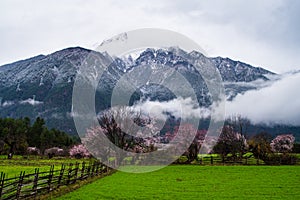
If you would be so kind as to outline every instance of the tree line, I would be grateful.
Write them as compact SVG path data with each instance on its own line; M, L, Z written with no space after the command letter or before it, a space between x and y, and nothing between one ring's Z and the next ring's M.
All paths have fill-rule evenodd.
M0 154L7 154L11 156L11 157L15 154L25 154L28 147L34 147L38 148L43 152L48 148L53 147L68 148L73 145L77 142L75 138L73 138L66 133L62 131L55 129L48 129L45 125L45 120L39 116L32 124L31 121L27 116L23 118L16 119L10 118L0 118Z
M295 144L295 137L289 134L283 134L273 138L267 133L260 133L253 136L248 136L247 131L250 121L240 116L233 117L227 120L224 126L220 130L220 137L216 138L212 137L206 137L208 130L200 130L189 124L175 124L162 135L160 127L161 121L158 119L149 118L141 113L136 113L132 110L125 108L116 108L102 113L98 119L99 125L88 129L85 136L81 139L83 144L79 144L79 140L74 139L64 132L54 129L48 129L45 125L45 120L39 117L32 123L28 117L18 119L6 118L0 119L0 154L19 154L24 155L28 150L28 147L35 147L29 149L33 152L38 150L39 154L46 154L50 156L62 154L63 150L68 150L68 154L77 158L94 156L104 161L109 160L111 155L117 159L117 164L120 164L127 155L134 155L131 153L149 153L161 150L173 143L179 144L170 149L175 151L170 153L177 156L180 151L187 159L186 163L191 163L198 159L198 155L201 147L204 146L204 140L210 140L216 145L211 149L210 153L220 154L224 162L229 159L236 161L241 160L245 154L251 152L251 156L264 161L267 164L271 164L278 160L288 163L294 162L294 158L291 152L300 152L299 144ZM132 162L138 161L141 154L137 154ZM192 137L192 140L186 140ZM133 124L129 123L133 120Z
M92 150L94 155L102 160L109 160L108 156L113 154L116 157L118 165L125 158L124 151L120 151L114 147L109 146L104 140L106 138L113 144L126 152L141 153L147 153L165 149L160 145L171 143L181 144L170 148L174 150L174 157L179 152L184 152L182 155L188 159L185 163L191 163L198 159L199 151L205 140L210 140L215 144L209 153L219 154L224 162L229 161L237 161L242 160L246 153L249 153L257 159L263 160L267 164L275 164L279 162L282 164L294 164L297 157L290 153L295 152L299 152L299 145L295 143L295 137L290 134L281 134L276 137L264 132L249 136L247 133L251 121L240 116L236 116L226 120L225 124L221 129L219 137L206 137L207 131L196 128L190 124L180 124L180 127L176 125L174 126L164 134L157 133L157 125L159 120L155 119L150 119L140 113L136 114L132 110L123 108L118 109L112 109L103 113L98 119L100 126L94 127L88 130L85 137L82 141L86 145ZM139 126L141 130L136 130L131 126L127 127L131 117L134 123ZM151 136L148 137L142 132L150 128ZM191 135L195 136L193 140L187 140ZM183 147L186 149L177 149ZM139 137L140 134L144 137Z

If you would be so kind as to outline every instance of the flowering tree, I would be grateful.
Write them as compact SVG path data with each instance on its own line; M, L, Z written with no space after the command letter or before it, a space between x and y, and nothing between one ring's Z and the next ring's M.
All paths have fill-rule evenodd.
M223 162L227 154L231 153L234 159L235 158L236 158L238 153L239 153L241 158L242 154L246 152L247 146L248 148L247 142L244 136L237 132L235 132L232 126L224 126L222 130L221 134L216 145L214 146L213 151L213 152L221 154Z
M292 151L295 139L295 137L293 135L289 134L285 134L283 135L279 135L274 139L272 140L270 145L273 152L287 153Z
M86 157L90 157L91 155L87 149L86 149L84 145L80 144L78 145L76 145L72 147L69 151L70 156L74 157L78 159Z
M116 165L119 165L126 156L131 155L127 152L142 153L156 150L153 148L153 144L149 138L157 133L157 130L154 121L148 118L143 116L139 113L134 112L130 109L126 107L122 107L120 108L114 108L108 111L102 113L98 120L100 126L90 127L92 128L88 129L85 136L82 140L83 143L90 151L95 157L100 158L104 162L108 160L110 155L113 155L116 159Z

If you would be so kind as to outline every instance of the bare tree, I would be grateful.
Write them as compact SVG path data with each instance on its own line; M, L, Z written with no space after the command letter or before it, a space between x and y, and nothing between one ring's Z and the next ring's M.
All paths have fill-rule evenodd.
M234 131L239 133L245 137L246 139L247 137L247 135L248 129L250 125L250 120L247 118L240 115L233 115L235 116L231 116L228 120L229 125L234 129Z

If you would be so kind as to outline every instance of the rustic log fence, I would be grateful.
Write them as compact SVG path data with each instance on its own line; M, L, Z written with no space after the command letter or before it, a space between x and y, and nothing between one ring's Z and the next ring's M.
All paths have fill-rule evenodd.
M210 156L206 156L198 159L199 164L202 165L300 165L300 159L296 157L290 157L284 161L279 158L268 161L264 161L253 157L233 158L228 158L228 157L224 159L225 158Z
M54 165L51 166L49 171L44 172L40 172L38 168L36 168L34 173L27 174L23 170L18 177L6 178L6 174L2 172L0 174L0 200L17 199L34 199L39 195L48 193L64 185L68 185L76 183L78 181L87 179L91 177L98 176L109 172L111 169L99 162L91 162L87 163L83 162L83 163L70 164L67 166L64 164L62 164L60 169L54 169Z

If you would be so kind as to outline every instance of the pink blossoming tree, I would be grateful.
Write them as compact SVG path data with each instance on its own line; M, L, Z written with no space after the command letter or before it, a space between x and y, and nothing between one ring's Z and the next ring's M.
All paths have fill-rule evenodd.
M282 153L287 153L292 151L295 139L295 137L293 135L289 134L282 134L284 135L279 135L274 139L272 140L270 145L273 152Z
M70 156L74 157L78 159L86 157L90 157L91 155L87 149L86 149L84 145L80 144L78 145L76 145L72 147L69 151Z
M82 140L83 144L87 147L94 156L101 159L101 161L106 162L108 161L109 157L115 157L115 163L117 166L120 165L124 158L128 156L133 156L129 153L143 153L152 151L156 150L152 141L151 138L153 135L157 134L158 131L155 125L155 121L152 119L143 116L126 107L117 108L111 109L102 113L98 120L99 122L99 126L92 127L88 129L85 136Z

